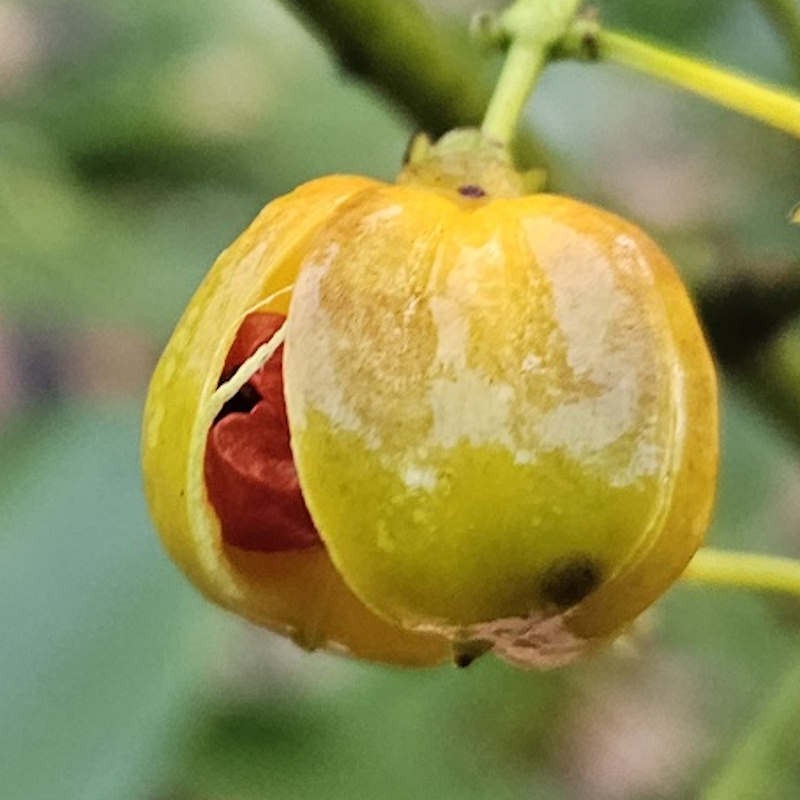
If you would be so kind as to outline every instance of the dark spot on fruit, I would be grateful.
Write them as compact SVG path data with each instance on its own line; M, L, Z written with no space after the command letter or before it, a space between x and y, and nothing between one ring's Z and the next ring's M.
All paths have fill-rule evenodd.
M587 556L579 555L564 558L554 563L545 573L541 583L540 593L543 600L548 603L563 609L577 604L598 587L602 578L600 566Z
M486 193L484 189L477 185L471 184L459 187L458 192L461 196L472 198L481 198L486 196Z

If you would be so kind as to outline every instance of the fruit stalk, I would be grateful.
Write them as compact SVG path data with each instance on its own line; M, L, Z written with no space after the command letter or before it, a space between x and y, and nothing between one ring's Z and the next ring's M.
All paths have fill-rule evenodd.
M698 551L683 574L683 579L690 582L757 590L761 591L800 595L800 561L790 558L751 553L727 552L706 547Z
M564 34L577 12L579 0L518 0L501 16L500 27L511 37L511 44L506 61L486 113L482 127L482 131L486 137L507 146L511 143L529 97L537 80L548 60L550 49Z

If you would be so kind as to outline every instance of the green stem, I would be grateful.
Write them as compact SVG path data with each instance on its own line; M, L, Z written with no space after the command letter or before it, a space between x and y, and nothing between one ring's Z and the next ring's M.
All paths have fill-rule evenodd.
M577 12L579 0L517 0L502 16L501 25L512 41L507 58L485 116L481 131L486 137L506 146L511 143L523 113L526 103L543 68L547 62L551 48L564 34Z
M684 580L691 582L797 595L800 598L800 561L795 559L758 554L720 551L710 548L702 548L695 556L682 576Z
M482 131L486 137L506 145L510 144L521 118L528 98L534 87L537 78L545 62L545 49L521 40L512 45L508 54L501 77L486 113L482 126Z
M680 87L712 101L800 138L800 96L786 90L763 83L680 53L616 32L599 28L591 22L579 21L560 43L560 52L567 55L605 60L625 66Z

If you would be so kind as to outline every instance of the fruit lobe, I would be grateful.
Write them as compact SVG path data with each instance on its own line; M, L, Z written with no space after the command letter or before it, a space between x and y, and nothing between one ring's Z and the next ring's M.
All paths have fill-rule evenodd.
M293 451L306 503L339 572L364 603L398 624L463 640L491 641L496 652L519 664L543 666L565 663L618 633L676 579L702 540L710 516L717 462L716 384L713 366L686 292L667 257L636 227L606 212L566 198L542 194L511 199L471 198L408 185L376 188L361 195L324 225L303 261L290 308L286 342L285 385Z
M254 310L286 315L292 287L307 244L321 224L354 195L375 184L359 177L334 176L314 181L269 204L242 235L220 256L187 307L158 363L149 390L143 420L142 457L146 496L155 525L169 554L210 599L252 621L292 637L307 648L325 647L370 659L413 665L439 663L449 652L441 638L407 632L380 619L355 597L332 566L325 548L258 554L224 544L219 523L208 501L203 480L204 451L209 429L222 407L213 398L227 356L242 321Z

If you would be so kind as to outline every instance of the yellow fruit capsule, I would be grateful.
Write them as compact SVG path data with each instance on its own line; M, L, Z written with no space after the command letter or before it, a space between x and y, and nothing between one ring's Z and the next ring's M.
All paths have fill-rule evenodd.
M186 312L158 366L148 401L144 435L145 475L154 518L171 553L209 596L257 622L368 658L418 664L441 661L449 644L460 664L489 649L523 667L560 665L618 634L678 577L703 539L713 501L718 449L716 382L711 358L685 290L667 257L639 229L614 215L565 197L526 193L524 178L512 170L503 152L462 131L432 147L418 146L396 185L340 176L313 182L271 204L215 266ZM241 549L223 537L202 470L209 434L238 383L222 374L238 332L253 312L287 314L282 372L293 461L305 505L323 546L269 553ZM269 360L278 339L259 353Z

